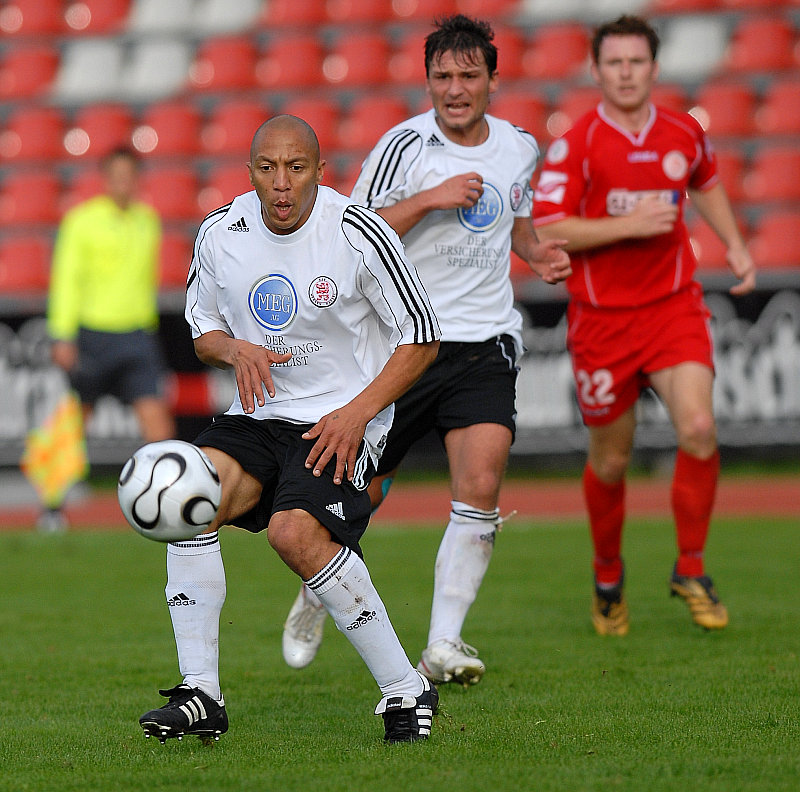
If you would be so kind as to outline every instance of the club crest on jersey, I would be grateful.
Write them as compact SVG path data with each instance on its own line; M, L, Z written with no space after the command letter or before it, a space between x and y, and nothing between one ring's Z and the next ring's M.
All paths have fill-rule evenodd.
M457 213L459 220L464 227L473 232L483 232L491 230L499 222L503 208L503 201L497 189L488 182L483 182L483 194L474 206L468 209L460 208Z
M522 203L525 193L524 187L520 184L515 182L511 187L509 196L511 209L515 212L518 210Z
M674 181L680 180L686 175L689 165L685 156L681 151L673 150L664 155L662 162L662 167L664 172L667 177Z
M338 294L338 290L334 281L330 278L326 276L319 276L312 281L308 289L309 298L312 304L319 308L326 308L331 306L336 301Z
M269 330L276 331L283 330L294 320L298 310L298 298L293 285L285 276L278 274L270 274L257 281L250 290L249 299L250 310L258 323Z

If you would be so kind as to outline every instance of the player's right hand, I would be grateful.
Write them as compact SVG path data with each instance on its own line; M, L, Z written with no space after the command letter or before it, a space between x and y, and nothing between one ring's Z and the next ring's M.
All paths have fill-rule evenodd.
M234 345L231 356L240 398L245 413L250 414L254 412L256 403L262 407L266 402L264 391L273 399L275 395L275 389L271 376L270 368L273 364L286 362L292 357L291 353L278 353L265 347L259 346L243 340L232 340Z
M671 232L678 218L679 209L676 204L666 202L657 194L647 194L638 201L635 206L627 217L628 225L628 236L643 238L655 236Z
M483 194L483 178L476 172L461 174L448 178L435 188L437 208L442 209L472 208Z

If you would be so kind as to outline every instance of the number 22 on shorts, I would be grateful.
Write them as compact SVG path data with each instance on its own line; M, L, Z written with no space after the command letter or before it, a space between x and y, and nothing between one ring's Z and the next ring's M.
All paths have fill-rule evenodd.
M587 406L606 406L612 404L617 399L612 391L613 383L613 375L609 370L602 368L590 373L582 369L576 371L576 379L579 391L578 395L581 402Z

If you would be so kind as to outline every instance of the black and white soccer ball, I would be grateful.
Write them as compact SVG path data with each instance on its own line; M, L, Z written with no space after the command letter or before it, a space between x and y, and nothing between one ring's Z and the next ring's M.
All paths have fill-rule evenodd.
M118 483L118 499L124 515L132 527L140 534L155 541L172 542L187 540L203 532L213 520L220 505L222 488L219 476L212 462L200 448L187 442L176 440L166 440L145 445L136 451L123 466Z

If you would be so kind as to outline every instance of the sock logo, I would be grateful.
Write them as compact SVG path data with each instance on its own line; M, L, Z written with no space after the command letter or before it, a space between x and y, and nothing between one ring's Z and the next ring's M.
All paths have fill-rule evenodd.
M481 534L478 538L482 541L487 542L492 545L494 545L496 537L496 530L486 534Z
M167 600L168 607L192 606L196 605L196 600L190 598L184 593L180 593Z
M362 626L363 626L373 619L377 617L376 611L371 611L363 610L355 621L346 627L346 631L355 630Z

